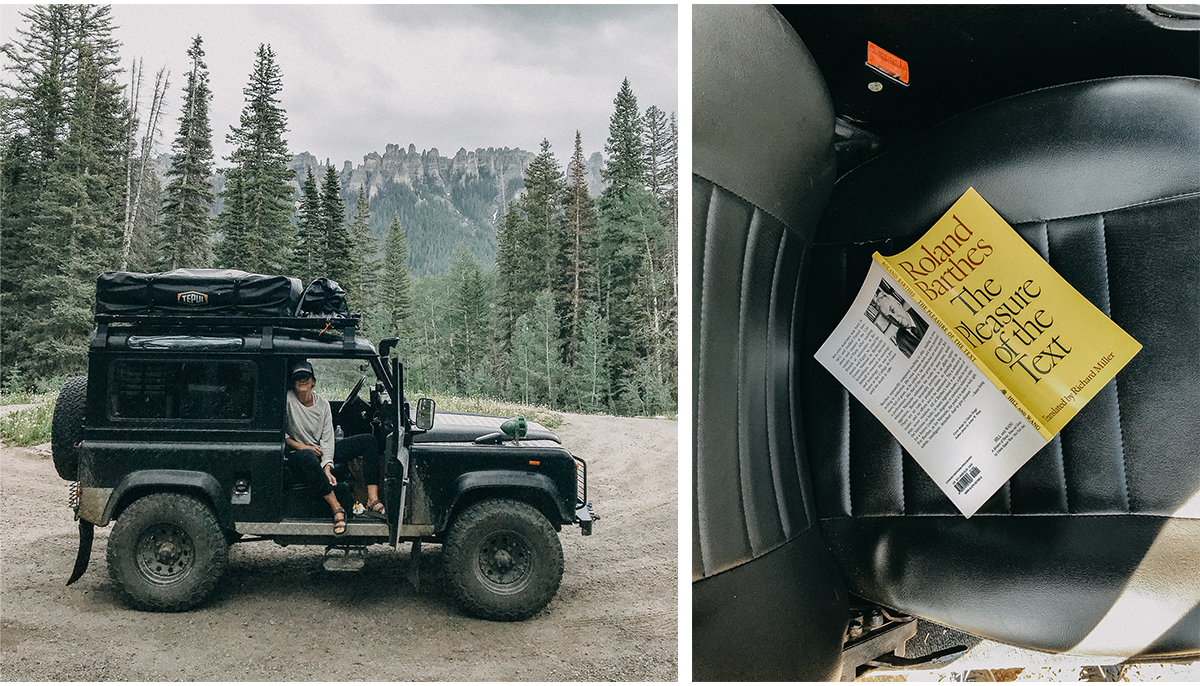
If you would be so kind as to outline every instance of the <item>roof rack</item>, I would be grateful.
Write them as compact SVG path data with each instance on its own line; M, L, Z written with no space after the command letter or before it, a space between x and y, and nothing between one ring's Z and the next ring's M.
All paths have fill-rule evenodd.
M261 350L272 350L275 329L297 330L318 336L328 330L342 331L344 351L355 350L355 332L361 322L361 314L338 317L309 316L305 317L265 317L261 316L168 314L95 314L96 327L90 344L94 348L104 348L107 342L109 324L152 327L168 327L205 328L216 330L240 330L253 329L259 331L262 339Z

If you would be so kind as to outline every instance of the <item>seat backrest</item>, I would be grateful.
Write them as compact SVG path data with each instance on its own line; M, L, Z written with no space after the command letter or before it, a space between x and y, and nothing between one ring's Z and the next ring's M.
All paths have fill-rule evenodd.
M693 354L695 432L693 450L693 677L700 680L795 679L827 680L839 677L841 648L848 615L846 588L816 525L796 388L798 323L806 265L814 231L834 182L833 111L821 73L789 24L770 6L695 6L693 13L693 276L694 285Z

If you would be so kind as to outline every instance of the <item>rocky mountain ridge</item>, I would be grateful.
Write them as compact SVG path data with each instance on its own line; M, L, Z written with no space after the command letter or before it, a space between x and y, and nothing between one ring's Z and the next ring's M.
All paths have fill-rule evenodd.
M398 217L405 231L410 253L409 265L417 276L439 272L448 266L453 249L463 242L486 268L495 263L496 231L508 204L523 192L524 172L537 154L516 148L459 149L453 157L442 156L437 148L418 151L415 145L388 144L382 154L371 152L357 166L347 159L337 172L349 219L355 214L359 188L366 189L371 214L370 227L380 246L393 219ZM289 166L296 173L293 183L298 197L309 167L320 184L323 180L329 163L306 151L294 155ZM598 195L605 186L600 173L603 157L598 151L587 158L589 194ZM165 179L170 157L165 154L156 158L154 167L160 179ZM214 180L214 193L224 187L224 174L219 173ZM569 157L555 156L565 176ZM218 214L221 205L219 197L213 211Z

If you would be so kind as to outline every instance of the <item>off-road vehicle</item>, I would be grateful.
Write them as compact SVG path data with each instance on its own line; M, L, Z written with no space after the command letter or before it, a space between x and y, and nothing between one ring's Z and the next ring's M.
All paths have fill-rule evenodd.
M282 545L325 545L327 569L361 569L367 546L413 541L414 558L422 542L441 543L448 587L468 613L492 620L522 620L543 609L557 592L565 566L557 532L576 523L588 536L594 517L587 495L587 465L561 446L558 437L536 423L454 412L435 415L434 401L422 397L412 409L404 391L404 365L395 354L398 338L382 339L379 348L355 334L362 318L304 313L298 280L218 270L178 270L161 274L109 273L100 278L87 377L70 378L59 395L53 419L53 459L59 475L70 482L81 541L71 584L88 568L94 527L115 523L107 544L108 572L135 608L179 612L203 602L220 582L230 544L267 539ZM349 376L345 399L330 399L334 422L344 436L369 434L375 437L383 463L380 496L386 506L386 520L351 516L345 534L336 538L329 504L291 480L284 466L285 403L291 368L301 360L314 365L319 393ZM338 497L348 514L362 483L351 470L339 473Z

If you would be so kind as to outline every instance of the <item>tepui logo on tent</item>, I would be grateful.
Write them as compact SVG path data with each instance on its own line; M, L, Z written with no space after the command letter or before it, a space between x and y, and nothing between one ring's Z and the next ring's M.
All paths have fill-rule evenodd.
M208 305L208 295L197 291L180 292L177 296L177 301L184 305L195 306Z

